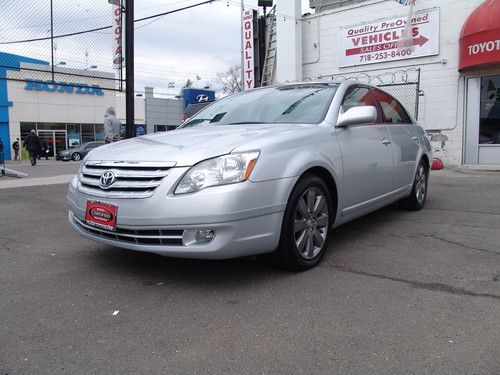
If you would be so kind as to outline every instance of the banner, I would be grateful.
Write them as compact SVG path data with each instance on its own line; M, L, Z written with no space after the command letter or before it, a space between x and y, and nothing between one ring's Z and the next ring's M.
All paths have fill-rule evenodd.
M252 89L255 85L254 78L254 47L253 24L253 9L244 10L242 17L243 37L243 75L244 90Z
M411 32L412 42L410 46L398 49L398 44L407 23L407 17L390 18L373 22L339 28L339 67L344 67L377 63L420 57L439 54L439 8L416 12L412 18Z
M112 4L113 20L112 26L113 46L113 67L117 70L121 70L123 61L122 46L122 38L123 34L122 23L122 17L121 0L107 0Z

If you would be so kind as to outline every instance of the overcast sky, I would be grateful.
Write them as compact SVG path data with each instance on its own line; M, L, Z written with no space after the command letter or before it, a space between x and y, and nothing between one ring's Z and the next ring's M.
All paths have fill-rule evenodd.
M240 0L220 0L213 3L152 20L136 23L135 39L136 91L143 91L144 86L154 86L157 92L176 94L187 79L191 79L200 87L212 81L216 73L226 70L231 66L240 62ZM2 41L11 41L50 36L50 13L49 0L0 0L0 47L0 51L15 53L50 61L50 41L31 43L1 45ZM99 70L111 71L112 35L110 29L76 37L56 39L56 62L64 61L67 67L88 68L93 65L97 65ZM55 35L62 34L109 25L111 20L111 7L106 0L53 0L54 4ZM141 1L135 0L135 19L197 3L202 0L155 0ZM257 0L244 0L246 7L257 8ZM308 0L303 0L303 12L309 11ZM175 81L175 89L167 89L168 84ZM196 75L202 79L197 81Z

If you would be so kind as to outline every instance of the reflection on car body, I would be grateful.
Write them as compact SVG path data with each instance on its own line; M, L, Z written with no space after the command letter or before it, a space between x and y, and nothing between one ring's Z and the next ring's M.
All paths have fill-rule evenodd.
M223 98L198 113L176 131L145 136L103 146L88 154L68 189L69 221L78 233L96 241L125 248L170 256L209 259L219 259L269 253L280 265L293 269L305 269L316 265L324 255L331 229L396 201L413 210L421 209L425 204L430 161L432 157L430 144L422 129L395 98L377 88L351 81L304 83L254 89ZM88 215L90 206L94 215Z

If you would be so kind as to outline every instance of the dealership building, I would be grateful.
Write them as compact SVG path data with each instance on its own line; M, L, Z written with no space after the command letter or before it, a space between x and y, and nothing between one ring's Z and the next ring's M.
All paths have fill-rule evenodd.
M40 138L47 142L51 155L72 145L104 139L103 119L107 108L113 106L121 122L125 125L125 96L122 92L105 89L115 87L114 73L92 70L90 79L88 71L61 66L55 66L56 80L52 80L51 66L47 62L27 57L0 52L0 107L0 137L4 146L5 160L11 159L13 151L11 147L16 138L24 139L31 129L35 129ZM178 99L158 98L154 96L152 87L146 87L145 94L135 98L135 125L134 130L137 135L175 129L181 122L185 104L182 98Z
M385 88L399 98L406 87L412 89L413 97L405 102L407 107L432 137L436 156L441 157L447 165L478 164L500 164L500 0L416 0L412 20L413 47L403 48L397 43L408 19L409 7L389 0L311 0L310 5L316 12L301 16L301 0L277 0L276 17L277 27L277 43L276 82L354 78Z

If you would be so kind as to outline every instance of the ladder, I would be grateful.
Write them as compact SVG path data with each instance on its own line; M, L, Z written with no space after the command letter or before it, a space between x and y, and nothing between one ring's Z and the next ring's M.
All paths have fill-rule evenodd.
M265 54L263 72L262 70L261 86L266 86L273 85L275 81L276 69L276 58L277 54L276 43L276 22L275 7L269 12L268 18L266 22L266 47Z

